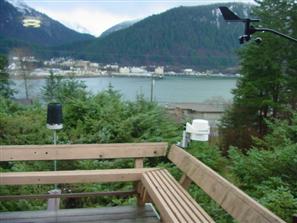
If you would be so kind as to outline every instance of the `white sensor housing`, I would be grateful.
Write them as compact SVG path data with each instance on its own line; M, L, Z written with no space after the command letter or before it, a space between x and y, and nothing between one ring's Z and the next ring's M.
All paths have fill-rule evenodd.
M47 124L46 127L51 130L59 130L63 128L63 124Z
M208 141L209 136L210 132L210 128L209 123L207 120L199 119L194 119L192 122L192 124L188 123L186 123L186 133L189 133L190 135L190 139L196 141Z

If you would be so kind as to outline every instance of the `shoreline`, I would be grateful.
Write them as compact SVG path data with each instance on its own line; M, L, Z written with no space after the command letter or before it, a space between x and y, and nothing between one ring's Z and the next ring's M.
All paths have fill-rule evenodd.
M144 75L140 75L120 74L111 74L105 75L99 74L101 75L79 75L71 76L73 75L68 75L58 76L63 79L72 78L96 78L107 77L126 78L151 78L151 76ZM165 74L162 76L153 76L154 79L162 79L168 77L176 77L195 78L210 78L235 79L239 78L239 76L231 75L197 75L179 74ZM35 75L33 76L27 77L28 80L34 80L45 79L49 77L49 75L45 76L39 76ZM10 75L10 79L13 80L23 80L24 78L20 76L14 76Z

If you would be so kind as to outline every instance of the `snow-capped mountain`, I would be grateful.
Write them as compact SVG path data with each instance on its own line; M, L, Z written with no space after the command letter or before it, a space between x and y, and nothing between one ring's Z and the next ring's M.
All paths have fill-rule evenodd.
M84 34L80 33L68 28L59 22L52 19L46 15L37 11L29 6L21 0L0 0L0 38L8 40L19 41L25 43L43 46L54 46L59 45L66 44L78 41L83 41L93 39L94 37L88 34ZM40 28L24 27L23 24L23 19L36 19L41 21L41 25Z
M24 2L20 0L3 0L9 3L14 6L17 10L18 11L22 13L31 13L32 11L32 9Z
M131 26L140 21L139 18L138 20L134 20L122 22L111 27L105 31L100 35L100 37L104 37L112 33L120 30L125 29Z
M72 22L64 22L62 23L71 29L76 31L80 33L91 33L88 29L76 23Z

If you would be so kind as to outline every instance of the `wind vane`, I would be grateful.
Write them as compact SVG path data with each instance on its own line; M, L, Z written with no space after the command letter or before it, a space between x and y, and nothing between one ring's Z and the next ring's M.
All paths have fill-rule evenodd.
M223 16L225 21L232 22L242 22L245 24L245 28L244 35L240 36L239 39L240 44L242 44L249 41L251 39L251 35L256 32L270 32L285 38L294 42L297 43L297 39L294 38L284 34L272 29L268 28L256 28L250 24L253 22L257 22L261 21L259 19L241 18L229 9L228 7L223 6L219 8ZM255 42L259 43L263 40L261 38L257 38Z

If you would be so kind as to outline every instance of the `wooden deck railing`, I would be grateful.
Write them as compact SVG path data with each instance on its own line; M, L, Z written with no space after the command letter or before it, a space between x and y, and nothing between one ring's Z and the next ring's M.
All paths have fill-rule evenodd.
M142 159L148 157L155 157L166 156L167 149L168 143L123 143L121 144L88 144L44 145L29 145L7 146L0 146L0 161L13 161L54 160L76 160L99 159L133 158L137 158Z
M169 204L168 202L173 199L178 201L178 197L171 197L179 195L184 199L183 203L196 210L200 209L199 205L195 207L185 191L180 193L183 189L187 189L190 184L194 183L202 189L237 221L242 222L284 223L284 221L243 192L200 161L182 149L174 145L171 148L168 155L168 159L174 163L184 174L180 182L181 187L176 183L172 177L168 176L157 168L143 168L143 162L145 157L155 157L166 156L167 152L167 143L139 143L135 144L124 144L58 145L10 146L0 146L0 161L57 160L109 159L124 158L131 158L135 159L135 168L121 169L97 170L85 170L26 172L9 172L1 173L0 181L0 185L48 184L71 183L89 183L94 182L98 183L115 182L135 182L134 190L121 192L95 192L98 196L110 193L110 195L135 194L143 201L153 200L149 197L151 196L157 201L161 210L176 210L177 212L183 210L190 212L182 205L178 209L174 203ZM26 195L20 195L20 198L26 198L30 199L37 198L70 197L71 195L62 194L62 195ZM189 215L182 214L172 212L176 219L189 218L195 216L188 213ZM171 189L172 193L166 192L166 196L163 196L158 187L163 187L162 191L166 191L165 189L167 180ZM0 200L17 199L17 196L1 196ZM155 179L154 187L150 187L147 182ZM143 182L141 191L141 195L137 189L139 186L140 182ZM74 196L89 196L87 195L71 194ZM162 179L162 175L167 176L166 180ZM211 218L206 217L211 223ZM198 219L199 214L195 215Z
M27 145L5 146L0 146L0 162L11 161L34 161L57 160L88 160L113 159L124 158L134 159L134 163L135 168L123 169L97 170L82 170L60 171L18 172L9 172L1 173L0 180L0 185L19 185L48 184L71 183L96 183L119 182L135 182L135 186L133 190L125 191L117 191L82 193L56 194L22 195L12 195L0 196L0 200L35 199L63 198L70 197L103 196L118 196L137 195L136 185L140 180L143 172L155 169L153 168L143 168L144 158L166 156L168 143L124 143L122 144L91 144L59 145Z
M285 222L266 208L261 205L253 199L231 183L207 166L184 150L176 146L172 146L168 155L169 160L176 164L177 167L181 169L184 174L183 179L187 179L188 183L192 181L198 186L202 189L226 211L238 221L243 222L279 223L280 222Z

